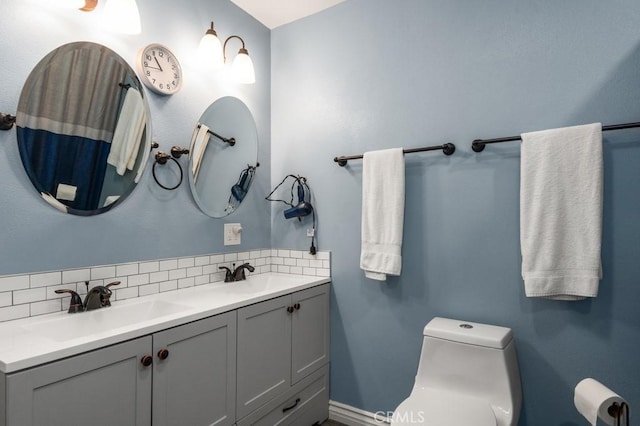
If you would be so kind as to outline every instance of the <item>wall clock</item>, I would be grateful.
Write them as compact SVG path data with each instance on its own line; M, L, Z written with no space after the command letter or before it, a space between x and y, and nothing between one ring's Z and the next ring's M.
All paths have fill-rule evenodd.
M141 80L147 87L158 94L167 95L171 95L179 91L182 86L183 78L182 69L176 56L166 47L160 44L154 43L144 47L139 51L137 61L137 70Z

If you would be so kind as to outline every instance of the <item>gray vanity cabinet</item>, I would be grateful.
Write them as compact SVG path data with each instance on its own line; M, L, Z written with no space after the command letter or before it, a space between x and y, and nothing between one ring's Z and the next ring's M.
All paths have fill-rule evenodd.
M106 426L183 426L234 425L235 419L236 312L227 313L203 319L133 340L19 372L0 376L0 386L6 393L6 409L0 404L0 426L28 426L67 426L71 425ZM146 358L152 362L145 367L142 362ZM6 410L6 421L1 414Z
M71 425L110 426L232 426L310 425L328 418L329 342L329 284L323 284L286 295L112 345L7 374L0 373L0 426L67 426Z
M235 421L236 327L236 312L230 312L153 334L153 352L155 356L153 367L153 426L179 426L183 425L204 426L214 425L219 426L233 425Z
M237 416L239 420L260 408L265 412L265 404L278 403L284 397L292 401L283 400L284 412L290 414L294 412L295 404L304 404L301 397L296 396L296 384L329 363L329 283L319 286L249 306L238 310L238 343L237 384ZM324 410L328 411L328 399L324 404ZM251 420L251 424L262 424L257 420ZM246 424L246 420L237 424Z
M294 309L292 316L292 361L291 374L292 385L296 383L329 362L330 328L329 284L320 286L292 294L292 302Z
M286 311L291 305L291 296L287 295L246 307L238 310L238 336L237 383L237 414L238 420L250 413L289 387L291 374L291 313Z
M0 419L0 424L10 426L57 426L80 425L103 426L139 426L151 424L151 395L152 370L141 365L140 360L151 349L151 336L134 340L5 376L6 382L6 419Z

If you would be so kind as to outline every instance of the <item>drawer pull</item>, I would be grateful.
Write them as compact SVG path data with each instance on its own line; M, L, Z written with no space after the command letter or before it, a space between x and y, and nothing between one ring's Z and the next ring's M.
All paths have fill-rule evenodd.
M294 404L288 407L283 408L282 411L284 413L293 409L300 403L301 399L299 398L297 398L294 403Z
M150 355L144 355L141 359L140 361L141 363L144 367L148 367L152 365L153 361L153 357Z
M158 355L159 359L164 360L168 359L169 353L168 349L162 349L158 351Z

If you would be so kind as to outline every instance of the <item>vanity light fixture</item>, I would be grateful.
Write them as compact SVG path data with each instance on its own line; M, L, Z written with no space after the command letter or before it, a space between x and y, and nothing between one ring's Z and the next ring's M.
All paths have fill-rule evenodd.
M107 25L115 31L126 34L141 34L141 24L139 10L135 0L108 0L104 7L104 18ZM95 10L99 0L62 0L66 5L87 12L91 12Z
M104 16L108 26L118 32L126 34L141 34L141 26L139 10L135 0L108 0L104 7Z
M87 12L92 11L96 8L98 1L99 0L85 0L80 2L82 6L78 8L82 11L86 11Z
M223 67L224 63L222 45L214 28L214 23L211 21L211 27L206 32L199 44L197 55L204 67L211 70L217 70Z
M238 83L249 84L255 83L255 72L253 63L245 46L244 40L240 36L234 35L228 37L222 45L214 28L213 22L211 22L211 26L206 32L200 42L198 53L201 63L209 69L214 70L222 68L226 62L226 47L228 42L232 39L237 38L243 45L239 50L231 65L231 78Z
M231 67L232 71L232 78L239 83L247 84L251 84L255 83L255 73L253 63L245 46L244 40L240 37L236 35L232 35L226 39L223 48L224 62L226 62L226 48L227 42L233 38L239 39L242 43L242 48L239 49L238 53L234 59Z
M85 6L85 1L83 0L63 0L60 4L62 7L72 9L80 9Z

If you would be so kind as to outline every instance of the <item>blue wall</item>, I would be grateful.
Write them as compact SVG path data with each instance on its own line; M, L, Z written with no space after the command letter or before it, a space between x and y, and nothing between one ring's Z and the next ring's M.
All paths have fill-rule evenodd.
M594 0L398 0L350 0L322 13L272 30L272 182L277 182L288 172L308 176L319 215L319 249L332 251L333 297L331 399L369 411L392 410L411 390L420 351L422 326L436 315L513 327L523 381L524 403L520 425L585 425L573 405L573 388L584 377L593 376L629 399L632 407L640 406L640 376L637 365L640 348L640 130L605 133L604 276L597 299L575 302L560 302L525 298L520 273L519 228L519 143L488 147L482 155L470 151L472 139L507 136L528 131L600 121L606 124L640 121L640 4L635 0L602 1ZM334 165L333 157L392 147L417 147L453 141L459 150L451 158L435 152L406 156L406 201L402 275L383 284L365 279L359 269L362 162L352 161L345 169ZM280 206L272 207L272 246L305 249L310 245L302 225L282 219Z
M0 133L0 221L0 275L209 253L229 251L222 244L223 222L241 222L244 228L242 245L228 248L233 251L268 247L270 243L269 205L262 200L270 187L270 31L228 0L197 0L189 2L188 6L167 0L138 0L144 32L137 36L117 35L102 28L99 11L88 13L55 8L52 1L26 0L22 1L3 1L0 19L0 111L15 114L21 89L29 73L44 55L64 43L85 40L101 43L116 51L134 68L138 50L149 43L158 42L167 45L180 59L185 73L185 82L181 91L170 97L160 97L148 91L153 124L153 133L163 151L168 152L173 145L188 146L195 124L209 104L222 96L236 96L246 103L254 116L258 128L260 166L253 188L238 211L223 220L212 219L200 212L191 197L187 180L177 191L168 192L156 186L150 172L151 161L139 185L127 200L106 214L94 217L80 217L63 214L45 204L31 185L22 167L17 147L15 130ZM192 66L197 45L212 19L220 37L237 34L243 37L256 67L257 84L247 86L225 83L215 76L204 76ZM240 47L230 43L232 50Z

